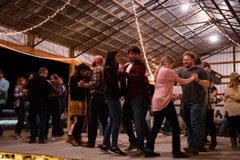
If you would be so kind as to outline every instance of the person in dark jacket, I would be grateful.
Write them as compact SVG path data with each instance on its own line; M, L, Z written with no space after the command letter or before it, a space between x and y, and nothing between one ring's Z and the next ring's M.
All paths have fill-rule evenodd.
M48 96L48 95L54 92L54 90L49 81L45 80L48 74L48 70L43 67L38 70L38 76L32 79L28 82L27 88L29 95L29 100L30 104L29 109L29 118L31 139L28 143L36 143L36 138L38 133L37 122L37 115L39 115L40 121L40 125L39 127L40 131L38 143L46 143L44 140L45 131L46 127L47 110Z

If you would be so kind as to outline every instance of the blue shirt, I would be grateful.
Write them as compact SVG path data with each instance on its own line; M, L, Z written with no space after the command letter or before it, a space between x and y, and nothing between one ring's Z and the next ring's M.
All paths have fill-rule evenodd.
M1 78L0 81L0 104L4 104L5 105L7 98L9 86L9 82L4 78Z

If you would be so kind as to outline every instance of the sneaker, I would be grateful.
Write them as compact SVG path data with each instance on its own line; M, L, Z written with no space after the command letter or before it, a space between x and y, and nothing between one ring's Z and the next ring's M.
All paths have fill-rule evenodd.
M100 151L107 152L109 151L107 150L111 149L107 146L100 145L98 146Z
M55 136L51 137L51 141L55 141L57 139L54 137Z
M216 142L214 143L212 142L209 147L209 150L214 150L217 144Z
M144 152L144 156L147 157L159 157L160 155L160 153L157 153L149 149L145 149Z
M127 154L126 153L122 151L117 147L118 148L113 148L115 149L111 148L110 150L113 154L114 153L118 155L126 156Z
M180 151L178 152L171 153L173 154L173 158L185 158L189 157L189 155L183 152Z
M129 151L133 150L137 148L135 144L130 144L128 148L125 149L125 151Z
M184 148L185 151L190 154L197 155L199 154L199 151L196 149L192 147L187 147L189 148Z

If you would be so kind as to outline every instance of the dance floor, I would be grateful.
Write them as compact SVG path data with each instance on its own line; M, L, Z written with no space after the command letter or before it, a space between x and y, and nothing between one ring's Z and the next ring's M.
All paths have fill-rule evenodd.
M55 160L62 159L60 160L68 159L72 159L76 160L79 159L94 160L92 159L119 160L134 159L136 160L145 158L143 157L134 157L130 154L124 157L122 156L117 156L110 153L103 153L98 150L98 148L91 148L75 147L65 142L66 136L56 138L56 141L51 142L51 141L46 144L28 144L28 138L22 140L18 140L14 139L13 135L13 131L4 131L4 135L0 137L0 159L7 160ZM223 159L225 160L236 159L236 160L240 158L240 147L232 149L229 145L230 142L228 137L217 137L218 144L216 150L202 153L196 156L192 156L186 159L215 159L219 160ZM173 159L171 153L171 136L167 136L159 133L157 140L156 139L155 151L160 153L161 155L160 157L152 158L146 158L148 159L162 159L166 160L169 159ZM120 134L119 139L119 147L124 150L129 145L128 140L126 134ZM187 146L186 139L187 141L187 137L181 135L181 139L182 149ZM102 136L98 135L97 142L96 146L102 142ZM83 140L86 141L87 139L87 135L83 133ZM30 135L24 131L23 135L27 137Z

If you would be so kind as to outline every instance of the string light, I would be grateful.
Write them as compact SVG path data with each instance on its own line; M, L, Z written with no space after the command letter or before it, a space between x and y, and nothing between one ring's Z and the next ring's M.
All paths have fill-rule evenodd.
M26 29L22 31L16 32L7 32L9 33L1 32L0 34L6 35L10 35L23 34L27 32L32 30L41 26L47 22L51 19L53 18L61 11L68 5L69 5L71 0L68 0L61 8L57 9L57 11L53 14L50 16L48 16L48 18L40 23L30 28Z
M154 76L153 75L150 67L149 64L146 54L144 44L143 46L143 41L139 25L138 20L138 19L135 6L134 0L132 0L133 11L135 18L135 20L137 28L138 33L141 46L143 53L144 59L149 72L152 79L153 80L154 80Z

